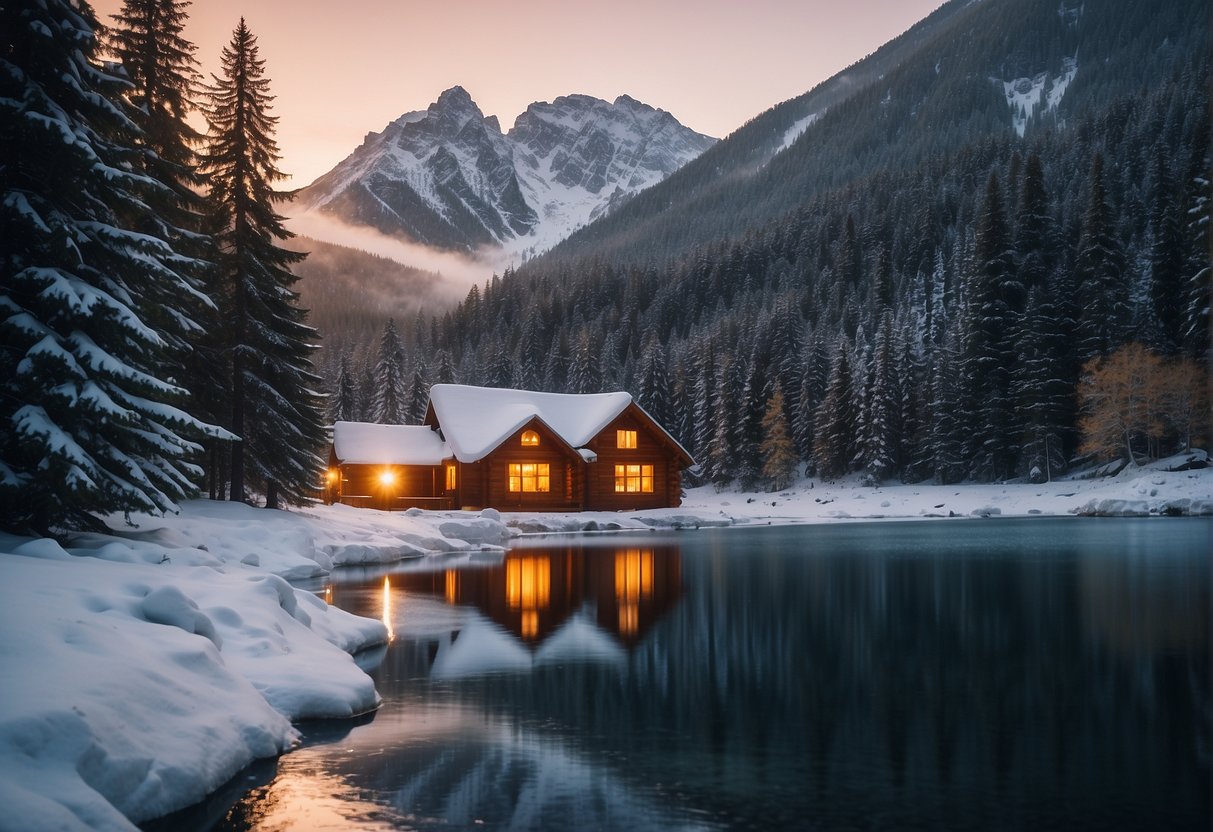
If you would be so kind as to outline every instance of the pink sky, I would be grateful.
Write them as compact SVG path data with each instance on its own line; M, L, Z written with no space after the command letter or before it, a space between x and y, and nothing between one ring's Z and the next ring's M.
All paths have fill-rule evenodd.
M659 0L475 2L464 0L194 0L186 35L196 45L205 72L217 70L219 53L242 14L258 39L274 95L283 170L294 177L291 187L306 185L348 155L369 131L377 131L402 113L427 107L445 88L462 84L487 115L497 115L505 131L529 103L579 92L610 100L623 93L670 112L690 128L721 138L772 105L800 94L882 45L939 6L942 0L710 0L674 2ZM95 0L94 7L104 23L120 8L122 0Z

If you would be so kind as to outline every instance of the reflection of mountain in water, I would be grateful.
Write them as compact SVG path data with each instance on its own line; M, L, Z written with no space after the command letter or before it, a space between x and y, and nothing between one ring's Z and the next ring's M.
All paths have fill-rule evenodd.
M335 584L326 595L332 602L366 616L383 617L395 636L424 644L431 671L438 677L458 677L484 672L528 669L539 664L585 660L621 663L660 617L676 605L682 592L681 561L677 546L640 544L598 548L567 547L512 549L498 565L393 574L371 585Z

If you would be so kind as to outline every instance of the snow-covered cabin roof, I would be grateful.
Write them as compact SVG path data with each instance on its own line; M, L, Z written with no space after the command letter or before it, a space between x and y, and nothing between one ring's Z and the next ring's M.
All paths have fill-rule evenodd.
M363 464L436 465L451 457L450 449L437 432L429 426L399 425L339 421L334 424L333 431L334 454L340 463Z
M625 392L589 394L562 394L448 384L434 384L430 391L430 403L447 443L456 458L463 463L475 462L485 457L526 423L537 417L573 449L581 449L632 403L632 396Z

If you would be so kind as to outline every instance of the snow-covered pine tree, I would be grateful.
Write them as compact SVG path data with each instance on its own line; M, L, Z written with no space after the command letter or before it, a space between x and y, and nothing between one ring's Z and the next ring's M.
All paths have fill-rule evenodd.
M878 482L892 475L897 467L900 403L900 392L895 375L895 349L893 339L892 312L887 307L880 321L872 354L872 365L870 371L871 389L866 401L867 415L863 454L864 467L871 478Z
M1087 210L1084 217L1075 268L1078 311L1075 336L1078 361L1082 363L1095 356L1108 354L1120 343L1126 322L1131 321L1123 248L1115 235L1104 182L1103 157L1097 153L1093 157L1090 179L1090 192Z
M796 417L793 423L793 438L798 452L803 460L810 461L812 456L815 416L818 407L824 395L829 371L829 360L824 338L819 329L813 333L804 356L800 384Z
M423 360L418 356L406 395L406 424L421 425L425 416L428 404L430 383L428 379L428 370Z
M503 349L497 349L493 355L489 364L485 381L486 386L498 388L509 388L513 386L514 378L513 365L507 352Z
M97 63L99 25L87 4L46 0L0 6L0 139L4 161L0 165L0 416L0 528L45 533L53 527L97 527L102 513L175 510L175 501L193 492L191 480L201 472L185 459L200 448L186 438L207 428L177 406L185 391L167 380L175 370L165 364L166 346L192 327L173 299L194 293L183 270L195 265L172 247L181 232L165 217L159 236L139 232L150 197L171 187L139 169L138 128L125 111L122 98L130 86ZM165 315L150 308L159 298L171 304Z
M1023 434L1020 469L1034 480L1049 479L1063 469L1066 449L1070 442L1074 389L1067 372L1068 354L1071 345L1053 294L1052 280L1047 280L1031 289L1017 344L1018 361L1013 374L1013 390L1016 408L1023 425Z
M454 363L449 352L444 349L440 349L437 355L437 366L433 383L450 384L455 383L456 379L456 375Z
M382 333L374 373L375 383L371 409L371 420L383 424L404 424L408 422L408 392L406 385L401 342L393 319L389 318Z
M835 346L836 354L827 385L825 396L818 407L814 433L813 458L817 475L825 479L833 479L847 473L856 453L857 419L849 346L840 336Z
M1152 241L1149 253L1150 302L1153 326L1147 329L1147 342L1164 355L1170 356L1179 352L1182 344L1186 294L1182 230L1183 208L1173 186L1168 165L1161 145L1156 151L1153 191L1149 225Z
M1013 257L997 175L991 172L975 233L973 271L970 276L970 314L963 366L964 389L967 405L974 417L968 450L972 473L981 480L1005 479L1013 474L1018 439L1011 393L1011 374L1015 360L1016 303L1020 302L1018 281L1015 277Z
M348 352L343 352L340 359L340 364L336 386L337 390L336 395L331 398L330 421L357 421L359 417L359 403L354 375L351 370L350 359Z
M716 399L717 373L716 351L711 336L705 336L691 358L694 363L691 377L694 383L691 413L692 419L689 434L692 439L695 457L702 462L706 459L714 428L713 416Z
M602 371L596 341L589 329L583 327L578 335L577 344L570 375L570 383L571 391L575 393L593 393L600 392L602 383Z
M546 357L543 369L543 389L552 392L566 392L568 381L569 357L569 343L566 329L561 329Z
M1210 180L1207 173L1210 168L1210 157L1202 154L1203 171L1192 177L1188 202L1186 233L1188 256L1185 260L1185 270L1188 276L1187 294L1182 332L1186 353L1208 368L1212 359L1209 354L1210 336L1210 304L1213 293L1213 269L1211 265L1209 228L1212 203Z
M744 385L735 412L736 426L735 439L736 473L743 490L751 490L757 487L762 477L763 462L760 448L763 438L762 422L772 384L768 374L769 353L763 338L759 337L745 365Z
M637 386L637 400L641 407L661 425L669 430L672 422L670 400L671 391L667 374L665 353L655 335L650 337L645 346L642 358Z
M773 394L768 402L762 423L764 437L760 447L763 460L762 475L768 482L772 491L778 491L790 484L798 464L798 457L790 433L785 413L784 398L780 384L776 382Z
M715 398L711 420L711 433L701 462L704 476L721 490L736 477L738 465L736 449L738 438L737 409L742 394L743 382L741 364L735 356L723 355L720 360L715 388Z
M221 55L222 76L213 76L204 107L210 130L204 161L212 182L208 203L219 254L220 305L225 350L231 372L229 428L243 440L232 444L230 499L245 500L247 486L265 491L267 507L277 507L280 496L289 502L304 502L316 488L322 464L319 452L325 440L319 379L310 362L318 337L299 305L290 266L307 256L281 247L275 243L292 237L274 203L289 198L289 193L276 191L272 184L286 177L277 167L279 156L273 133L278 119L270 114L271 97L256 39L242 18Z
M935 481L941 484L956 482L964 477L967 468L964 450L968 430L964 412L959 409L961 380L958 376L960 345L960 333L958 329L934 351L934 366L931 377L929 442L931 454L930 465Z

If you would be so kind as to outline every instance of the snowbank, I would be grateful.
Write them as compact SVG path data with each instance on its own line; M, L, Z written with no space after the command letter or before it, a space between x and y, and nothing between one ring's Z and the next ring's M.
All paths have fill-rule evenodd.
M2 829L119 830L197 802L257 758L280 754L298 740L292 720L354 716L377 707L379 699L371 680L355 663L350 653L387 641L385 625L341 611L283 580L325 574L335 563L387 562L422 553L500 547L511 534L494 513L388 513L331 506L292 512L267 511L237 504L196 501L185 504L180 515L160 518L134 517L134 529L114 518L112 535L82 534L65 544L0 535L0 581L8 596L0 612L0 800L5 806Z
M1195 451L1146 465L1125 468L1112 478L1056 480L1050 483L967 484L942 486L933 484L862 486L857 476L831 483L804 478L781 492L749 493L733 488L717 491L712 485L688 489L681 508L635 512L562 514L525 513L504 515L507 524L521 534L707 527L742 524L787 524L855 520L937 518L976 518L1079 514L1086 515L1213 515L1213 468L1187 469L1190 464L1206 464L1204 451Z

